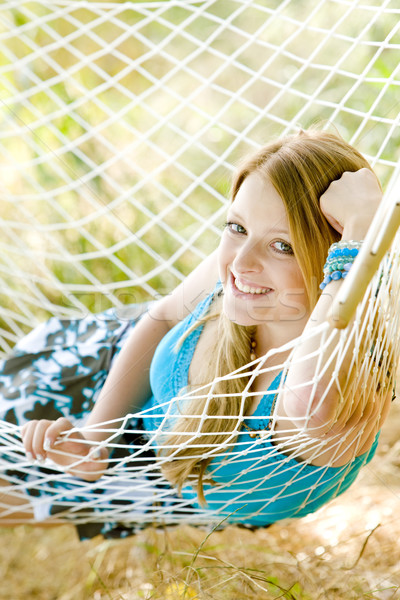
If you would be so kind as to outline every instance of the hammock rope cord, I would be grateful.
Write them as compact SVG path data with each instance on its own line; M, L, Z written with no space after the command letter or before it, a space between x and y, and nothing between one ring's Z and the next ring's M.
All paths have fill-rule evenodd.
M4 360L32 328L53 315L61 319L80 319L111 308L117 312L168 293L216 246L226 208L230 176L239 158L273 136L289 134L318 120L331 123L370 160L385 188L385 197L357 261L347 277L332 313L349 305L346 321L356 312L351 325L331 332L327 323L299 338L318 336L321 352L335 343L330 360L336 366L330 384L335 385L354 339L357 350L351 358L352 386L363 401L378 385L379 372L400 362L400 240L399 233L400 172L397 164L400 128L397 106L400 83L400 10L387 0L380 3L322 0L307 11L294 0L280 2L255 0L140 2L87 2L79 0L4 1L0 8L0 97L2 126L0 132L2 213L0 219L0 347ZM210 477L217 477L222 467L232 466L231 477L206 491L215 500L211 511L173 494L160 470L163 458L154 456L179 405L197 397L208 402L195 430L187 435L187 447L195 446L207 413L207 405L215 396L213 382L194 390L183 390L176 401L159 406L160 427L143 444L138 419L146 416L146 411L96 426L110 435L104 444L113 451L106 474L93 484L68 474L49 461L36 470L25 456L17 423L1 421L1 476L6 492L20 501L17 508L0 499L1 514L13 523L14 513L29 508L36 489L47 492L36 496L36 519L52 505L54 519L82 524L93 522L211 525L230 515L240 523L242 497L249 513L268 515L278 497L291 500L293 477L304 481L299 517L318 487L318 476L310 484L310 464L299 461L306 449L314 462L326 452L326 445L305 427L279 431L279 440L270 444L276 425L271 414L262 415L271 426L249 443L242 441L240 423L227 439L223 450L210 444L202 456L216 458ZM288 343L289 357L278 366L266 367L275 350L225 377L250 376L242 397L242 413L254 379L261 374L284 371L272 391L279 396L298 340ZM352 444L353 456L332 485L341 485L358 454L361 428ZM327 366L319 361L312 379L310 405ZM261 469L267 453L271 458L287 454L266 476ZM343 437L328 440L333 452L331 463L343 453ZM274 489L274 476L277 469L287 474L286 486ZM331 465L320 466L321 478ZM77 430L86 431L82 422L76 421ZM389 393L382 385L379 394Z

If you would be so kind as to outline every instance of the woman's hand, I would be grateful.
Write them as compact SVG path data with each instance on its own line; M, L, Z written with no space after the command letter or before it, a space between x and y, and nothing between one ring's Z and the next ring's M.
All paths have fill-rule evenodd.
M342 239L350 239L359 240L364 239L370 225L382 198L382 191L378 179L370 169L363 168L355 172L345 172L340 179L332 182L327 190L320 198L320 207L326 219L342 235Z
M32 460L37 460L41 464L47 457L60 466L67 467L68 472L87 481L95 481L102 476L107 467L108 452L106 448L96 446L88 440L79 432L75 432L65 435L75 427L65 418L60 418L56 421L44 420L33 420L22 427L21 435L27 456Z

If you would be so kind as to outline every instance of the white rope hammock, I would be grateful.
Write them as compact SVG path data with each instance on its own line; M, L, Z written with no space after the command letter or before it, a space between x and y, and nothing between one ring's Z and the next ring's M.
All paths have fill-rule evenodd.
M377 365L398 364L400 347L400 238L396 231L399 224L399 165L400 9L392 2L325 0L305 3L256 0L113 2L73 0L3 1L0 8L1 201L0 234L0 339L3 358L30 329L50 316L74 318L152 299L169 292L217 245L226 208L230 176L240 156L272 139L319 121L336 126L345 139L358 148L371 163L385 188L385 201L374 222L360 256L346 280L339 300L352 309L359 304L353 325L335 332L335 351L331 358L339 372L349 344L362 338L364 350L353 357L355 391L365 397L377 384ZM160 430L143 445L135 436L143 433L136 420L145 412L103 426L111 434L106 446L116 449L105 476L95 484L70 476L51 463L34 468L25 457L16 421L1 422L2 458L0 479L8 481L10 493L29 504L37 489L45 492L35 497L35 519L45 518L50 504L56 519L83 523L176 524L215 525L227 518L233 522L247 521L243 514L267 523L285 517L285 502L293 493L292 470L297 462L298 493L303 494L297 516L307 513L318 494L319 482L331 465L320 466L319 477L307 462L296 461L307 450L313 462L327 450L322 441L308 436L306 428L280 433L279 443L271 444L274 426L250 444L241 442L240 430L233 431L223 454L211 445L204 453L215 458L211 475L219 484L206 490L209 509L200 508L187 490L178 498L160 473L162 458L153 457L163 440L160 435L175 417L177 402L170 402L167 407L160 406ZM264 459L287 453L287 462L276 462L280 477L287 471L287 485L277 493L275 471L263 472ZM251 373L243 402L256 375L268 371L266 355L240 371ZM332 477L332 485L339 489L357 457L357 440L352 459ZM213 385L178 395L178 404L196 396L212 399ZM12 522L15 509L0 500L3 514ZM186 444L195 444L206 412ZM321 363L312 380L315 388L325 372ZM324 328L319 329L322 347L331 343ZM343 439L329 442L341 451ZM231 474L226 481L222 475L226 468ZM239 435L233 452L229 444ZM290 358L280 366L286 372ZM278 394L284 375L274 390Z

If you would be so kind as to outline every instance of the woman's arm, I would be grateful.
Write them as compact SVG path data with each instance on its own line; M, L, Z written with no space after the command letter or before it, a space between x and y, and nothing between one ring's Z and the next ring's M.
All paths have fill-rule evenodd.
M387 406L378 406L374 401L375 390L371 384L369 395L353 389L349 386L350 368L356 346L355 335L350 341L338 369L335 359L330 360L337 345L339 333L330 324L328 330L307 339L295 349L292 362L286 379L282 406L285 415L299 428L305 428L309 435L319 437L328 433L332 434L340 432L346 427L359 425L372 417L377 419L380 414L386 414ZM374 174L369 169L362 169L354 173L344 173L340 180L333 182L320 200L321 209L327 219L342 235L342 241L363 240L366 234L382 198L381 188ZM315 329L327 320L332 303L342 285L343 280L329 282L320 297L305 328L306 333ZM321 369L318 364L326 369L313 392L313 380L317 371ZM337 332L330 344L322 346L322 334L328 339L332 332ZM363 342L358 338L357 345Z
M96 431L96 424L121 418L127 414L139 411L151 394L149 379L150 366L154 352L158 344L171 327L187 316L206 295L212 291L218 278L217 263L214 250L172 293L155 303L136 325L114 363L87 422L89 429L85 431L84 436L74 434L74 438L77 456L86 456L92 448L89 442L104 442L108 436L107 431ZM27 454L34 459L43 459L47 457L66 467L67 459L52 452L53 447L63 451L60 441L54 446L58 436L73 427L67 419L62 418L53 422L44 420L31 422L22 428L22 436ZM71 452L70 444L65 452ZM105 458L104 451L100 458ZM74 461L72 457L69 464Z
M187 316L206 295L212 291L217 280L215 251L197 267L172 293L155 303L136 325L116 360L110 372L93 409L87 423L89 427L98 423L122 417L129 413L138 412L151 394L149 375L150 366L156 347L168 331L181 320ZM107 437L107 433L87 432L89 438L96 441L102 441Z

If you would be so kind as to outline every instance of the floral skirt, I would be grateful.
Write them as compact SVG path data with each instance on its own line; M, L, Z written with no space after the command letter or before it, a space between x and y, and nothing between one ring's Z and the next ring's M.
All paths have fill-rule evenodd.
M7 482L14 494L27 500L27 506L34 515L33 522L55 519L74 523L82 540L100 534L107 538L125 537L147 526L161 523L160 514L168 515L168 524L188 519L195 509L188 502L179 497L155 468L155 455L143 434L141 418L131 418L112 456L115 467L112 476L105 475L94 484L62 473L48 460L44 465L32 464L26 458L17 427L33 419L55 419L65 416L77 426L84 424L108 375L112 362L137 321L146 309L146 305L136 305L128 309L129 317L117 318L114 309L102 313L75 320L51 319L36 328L18 343L9 357L0 362L0 418L2 422L0 432L0 479ZM137 460L145 467L153 464L153 468L137 468ZM136 463L130 464L129 457L134 452ZM2 504L3 515L7 516L7 508ZM137 448L142 448L137 459ZM8 518L12 520L12 509Z

